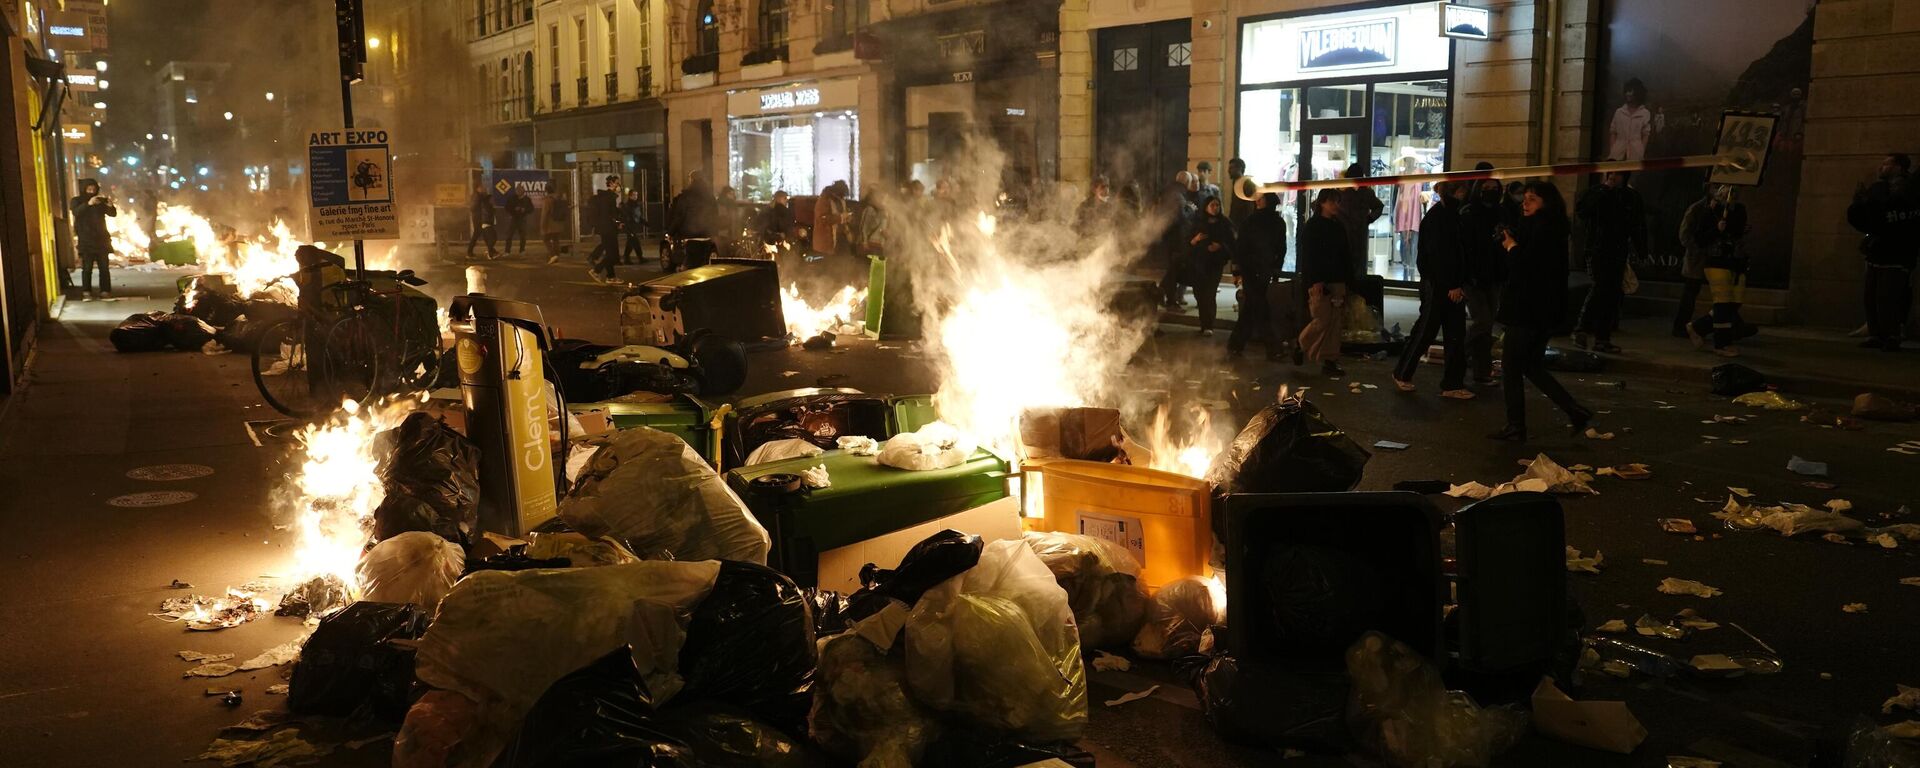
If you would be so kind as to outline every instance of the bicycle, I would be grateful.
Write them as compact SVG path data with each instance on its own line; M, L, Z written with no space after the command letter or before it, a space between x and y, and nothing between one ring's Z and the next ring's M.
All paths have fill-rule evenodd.
M296 316L267 326L261 333L251 356L253 378L264 400L277 411L291 417L306 418L329 412L346 399L364 403L379 396L414 392L429 388L439 375L443 344L437 327L431 332L431 344L424 342L425 329L407 329L401 303L407 287L427 284L408 270L393 274L394 289L378 290L371 281L345 280L318 287L313 296L301 295Z

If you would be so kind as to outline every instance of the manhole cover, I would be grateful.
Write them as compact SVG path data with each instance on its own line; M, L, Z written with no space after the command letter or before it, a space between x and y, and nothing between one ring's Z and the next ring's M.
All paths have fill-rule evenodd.
M163 464L136 468L127 472L126 476L131 479L153 481L173 481L199 478L214 475L214 470L208 466L196 464Z
M110 506L125 508L140 508L166 506L191 501L197 498L197 493L185 491L152 491L119 496L107 501Z

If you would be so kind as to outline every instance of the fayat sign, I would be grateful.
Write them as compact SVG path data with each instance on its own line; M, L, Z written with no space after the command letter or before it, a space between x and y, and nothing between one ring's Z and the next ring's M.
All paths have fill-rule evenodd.
M1398 50L1398 18L1384 17L1309 28L1300 31L1300 72L1317 72L1391 66L1395 63Z

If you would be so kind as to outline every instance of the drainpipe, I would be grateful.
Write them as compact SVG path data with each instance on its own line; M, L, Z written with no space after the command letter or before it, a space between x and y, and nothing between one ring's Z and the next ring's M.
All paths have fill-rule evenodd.
M1562 25L1562 14L1565 0L1539 0L1546 4L1547 25L1542 35L1536 35L1537 49L1536 61L1542 62L1540 116L1540 140L1537 162L1543 166L1557 162L1554 156L1558 86L1557 80L1561 58L1559 32Z

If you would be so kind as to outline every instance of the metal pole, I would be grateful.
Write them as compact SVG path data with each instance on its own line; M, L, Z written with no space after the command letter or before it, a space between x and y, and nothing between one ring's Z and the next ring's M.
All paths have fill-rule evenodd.
M1280 181L1261 185L1247 177L1231 191L1249 202L1267 191L1279 193L1321 189L1378 186L1403 183L1520 179L1553 176L1646 171L1704 167L1745 167L1742 155L1704 155L1629 161L1592 162L1432 173L1295 181Z
M336 0L336 22L340 38L341 84L344 126L350 132L354 126L353 101L351 87L363 77L365 58L363 7L360 0ZM354 256L356 280L366 281L366 269L363 240L355 238L354 243Z

